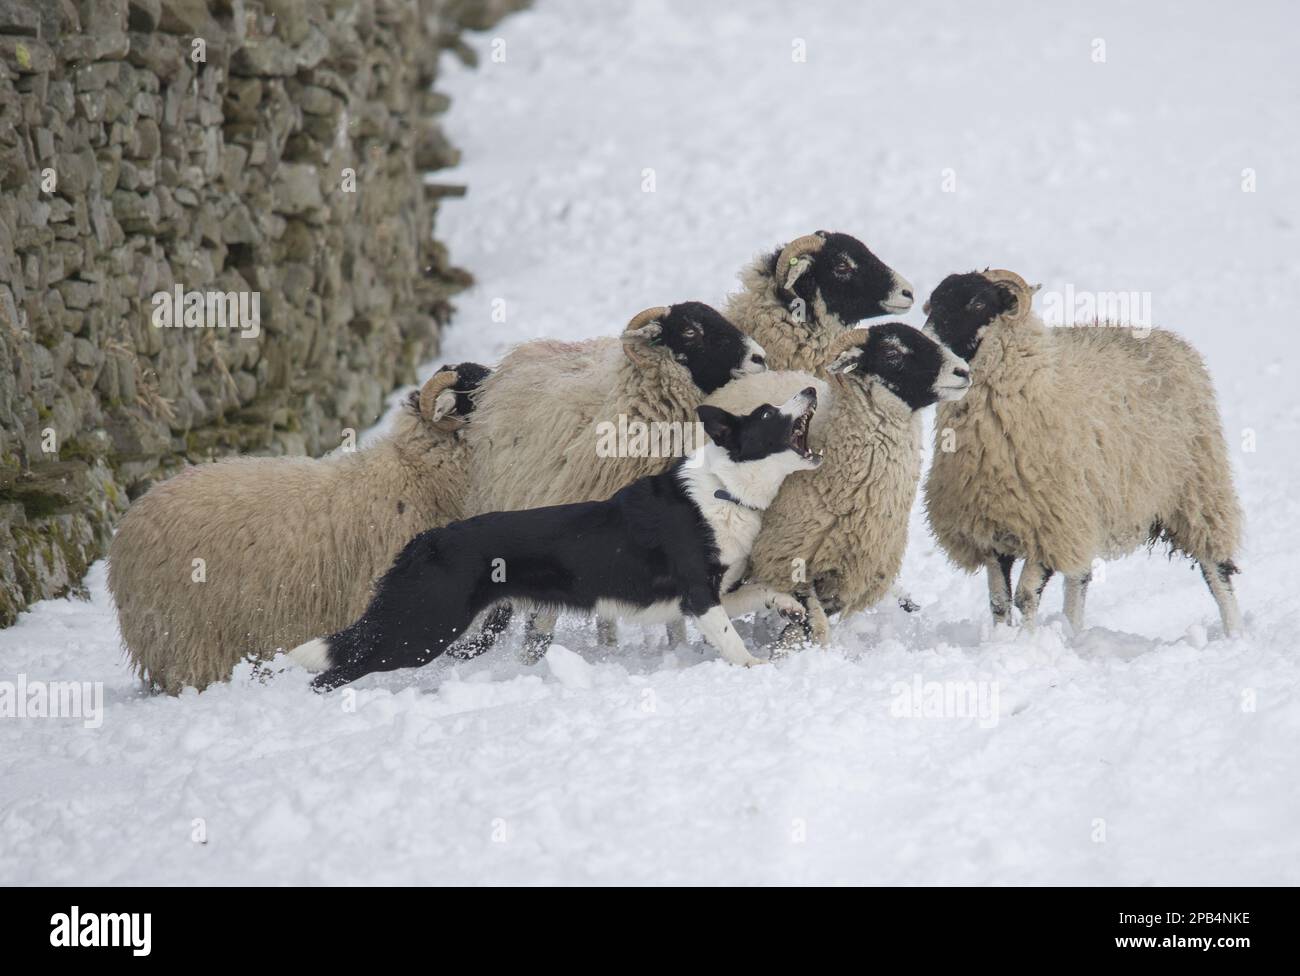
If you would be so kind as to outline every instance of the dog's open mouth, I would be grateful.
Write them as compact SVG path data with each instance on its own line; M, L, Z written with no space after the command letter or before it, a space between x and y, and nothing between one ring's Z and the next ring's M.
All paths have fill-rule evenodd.
M820 453L811 450L809 446L809 430L812 418L815 413L817 405L816 396L814 392L804 411L793 423L789 441L789 447L805 459L820 459Z

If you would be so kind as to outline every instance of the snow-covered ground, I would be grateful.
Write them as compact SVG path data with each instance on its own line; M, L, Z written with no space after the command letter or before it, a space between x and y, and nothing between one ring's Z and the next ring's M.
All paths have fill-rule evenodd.
M603 654L588 623L565 620L547 662L525 668L507 645L468 665L449 662L364 680L355 695L313 695L296 669L173 698L145 696L123 664L100 563L91 573L91 600L44 602L0 635L0 679L103 682L103 725L52 719L0 719L0 883L838 882L1300 883L1300 617L1296 305L1300 295L1300 198L1296 181L1299 11L1290 3L1049 5L821 4L582 3L541 0L479 40L480 69L449 68L453 135L464 150L469 199L446 206L441 230L480 284L464 298L444 358L491 361L512 341L610 333L645 306L692 298L718 303L751 254L818 227L856 233L926 294L945 273L989 265L1013 268L1053 289L1148 291L1154 318L1200 347L1215 377L1249 527L1238 584L1247 636L1222 641L1212 600L1191 565L1143 553L1110 565L1090 595L1090 631L1072 640L1055 614L1036 635L989 633L983 580L954 572L915 513L903 581L925 610L911 617L891 607L838 624L835 647L743 672L699 646L667 650L662 635L624 628L622 648ZM911 690L928 682L974 683L983 717L902 717ZM1044 605L1059 610L1060 582L1052 583Z

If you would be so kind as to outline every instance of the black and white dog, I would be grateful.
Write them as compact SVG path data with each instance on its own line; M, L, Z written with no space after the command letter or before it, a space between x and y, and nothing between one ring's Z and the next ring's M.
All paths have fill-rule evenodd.
M764 404L742 418L708 405L697 408L699 418L710 441L663 473L636 480L604 501L486 514L422 533L409 543L379 582L369 607L357 621L332 636L304 643L289 653L299 664L320 671L313 685L325 691L373 672L423 665L442 653L484 608L505 598L647 620L692 616L706 639L732 664L757 664L730 622L732 618L766 606L797 616L804 610L793 597L751 584L730 591L741 578L765 510L789 474L818 467L822 458L808 448L808 432L818 396L810 386L779 407Z

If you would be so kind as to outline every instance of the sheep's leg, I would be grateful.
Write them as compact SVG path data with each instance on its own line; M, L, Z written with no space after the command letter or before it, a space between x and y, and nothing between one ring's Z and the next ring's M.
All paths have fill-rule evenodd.
M1218 606L1226 636L1230 637L1240 634L1242 627L1242 619L1230 577L1239 571L1233 562L1228 560L1217 563L1212 567L1203 562L1200 563L1202 574Z
M493 647L502 633L508 629L513 617L513 605L507 601L496 605L489 610L477 634L455 644L448 650L448 654L460 660L470 660L484 653Z
M1022 624L1032 630L1036 627L1036 620L1039 602L1044 588L1053 574L1053 570L1034 560L1026 560L1020 576L1015 595L1015 605L1022 615Z
M1011 597L1011 574L1015 557L991 552L986 558L986 568L990 607L995 625L1010 623Z
M824 646L829 643L829 622L827 614L821 602L815 586L810 589L804 601L807 609L807 623L810 636L818 644Z
M773 646L773 657L783 657L791 651L811 641L824 646L829 642L829 623L826 612L814 585L810 586L806 592L799 595L798 599L804 610L802 616L795 614L782 614L788 616L795 616L794 620L784 628Z
M1078 634L1084 630L1084 617L1087 589L1092 577L1091 572L1085 572L1080 575L1066 575L1064 586L1064 612L1073 631Z
M761 659L755 657L750 653L737 633L725 609L720 605L715 605L695 618L698 626L708 642L730 663L747 667L763 663Z
M684 619L672 620L666 624L666 631L669 647L686 646L688 638Z
M911 613L919 611L921 608L919 604L915 602L898 581L895 581L889 588L889 595L894 599L898 606L906 612Z
M608 648L617 646L618 638L617 621L598 616L597 621L597 638L599 646Z
M553 610L544 610L538 609L531 613L527 622L524 646L519 656L520 662L531 665L536 664L544 657L553 639L553 634L558 614Z

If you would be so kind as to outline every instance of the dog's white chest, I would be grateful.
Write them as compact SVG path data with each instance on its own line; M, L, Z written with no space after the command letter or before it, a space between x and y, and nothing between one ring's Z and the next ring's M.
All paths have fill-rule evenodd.
M703 507L703 514L713 531L724 573L722 588L724 593L740 579L746 569L747 561L761 527L761 513L725 500L717 500L709 503Z

